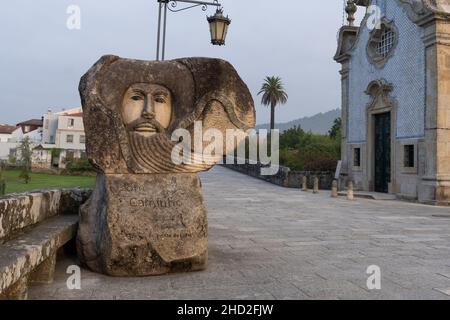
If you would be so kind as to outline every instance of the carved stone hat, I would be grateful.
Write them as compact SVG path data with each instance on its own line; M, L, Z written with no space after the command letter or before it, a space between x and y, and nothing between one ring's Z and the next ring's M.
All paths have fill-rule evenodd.
M212 166L175 166L170 164L170 151L175 144L170 139L170 134L177 128L189 129L193 127L194 122L203 118L212 102L217 102L223 106L225 117L217 120L222 124L221 129L239 129L246 130L255 126L255 111L252 97L247 87L231 64L223 60L204 58L190 58L168 61L144 61L127 59L109 55L101 58L81 79L79 89L82 101L84 122L86 134L86 146L89 159L98 171L108 173L153 173L176 172L196 172L208 169ZM121 109L124 94L130 86L138 83L146 83L157 84L165 87L172 93L172 119L166 134L159 134L148 146L149 150L140 151L138 157L144 161L136 161L136 152L130 149L130 142L122 120Z

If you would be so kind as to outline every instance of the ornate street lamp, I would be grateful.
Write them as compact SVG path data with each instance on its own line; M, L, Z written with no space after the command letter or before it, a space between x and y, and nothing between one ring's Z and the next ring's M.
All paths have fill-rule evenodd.
M223 9L218 8L214 16L207 17L210 26L211 38L211 43L214 45L218 45L220 46L225 45L226 35L227 37L228 27L231 23L231 19L223 15Z
M196 7L201 6L203 11L207 10L208 6L213 6L217 7L216 14L207 18L210 26L211 38L211 44L221 46L225 44L226 37L231 20L223 15L223 11L221 8L221 4L216 0L212 2L206 2L194 0L156 0L159 4L158 24L157 45L157 49L156 60L165 60L165 54L166 33L167 17L167 11L176 12L184 11L185 10ZM189 6L178 9L178 2L187 3L191 5ZM162 32L162 38L161 35L161 30Z

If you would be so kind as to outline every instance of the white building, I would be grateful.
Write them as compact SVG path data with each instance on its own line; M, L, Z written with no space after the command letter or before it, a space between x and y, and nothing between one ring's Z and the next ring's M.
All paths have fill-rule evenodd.
M83 120L82 115L82 107L54 113L50 110L43 116L43 128L41 144L35 148L34 159L34 165L41 167L58 167L64 169L68 161L75 159L79 159L85 157L85 137Z
M0 160L8 160L10 157L10 155L15 156L15 151L17 147L17 142L23 134L22 129L15 126L5 125L0 125Z
M0 160L9 161L17 158L18 156L17 152L20 142L26 137L28 137L32 146L38 145L41 141L42 133L42 127L40 127L40 120L33 119L16 125L17 126L5 125L0 125ZM23 131L26 130L26 133Z

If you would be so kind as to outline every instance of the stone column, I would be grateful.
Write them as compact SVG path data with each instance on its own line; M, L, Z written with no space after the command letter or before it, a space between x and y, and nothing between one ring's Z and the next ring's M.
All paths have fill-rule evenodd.
M424 163L419 163L419 167L424 168L424 174L422 178L422 182L419 188L419 201L429 203L446 205L450 204L450 75L450 24L444 20L437 19L432 21L428 21L424 26L425 30L424 42L426 47L426 90L427 94L426 101L425 135L425 152Z
M348 145L348 121L349 99L349 63L351 55L349 53L356 38L359 28L354 26L343 26L340 31L338 43L338 48L334 60L342 65L340 72L341 78L341 108L342 116L341 114L342 126L342 139L341 158L342 162L340 182L343 185L351 173L351 167L348 160L351 159L351 149Z

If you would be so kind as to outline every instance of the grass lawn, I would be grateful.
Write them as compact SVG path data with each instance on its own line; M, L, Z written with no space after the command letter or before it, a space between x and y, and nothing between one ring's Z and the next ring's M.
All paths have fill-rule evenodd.
M6 194L26 192L27 191L60 188L76 188L74 187L89 188L94 187L95 183L95 177L73 176L56 175L40 173L31 173L31 179L27 185L22 179L19 179L20 171L16 170L5 170L3 174L6 181Z

